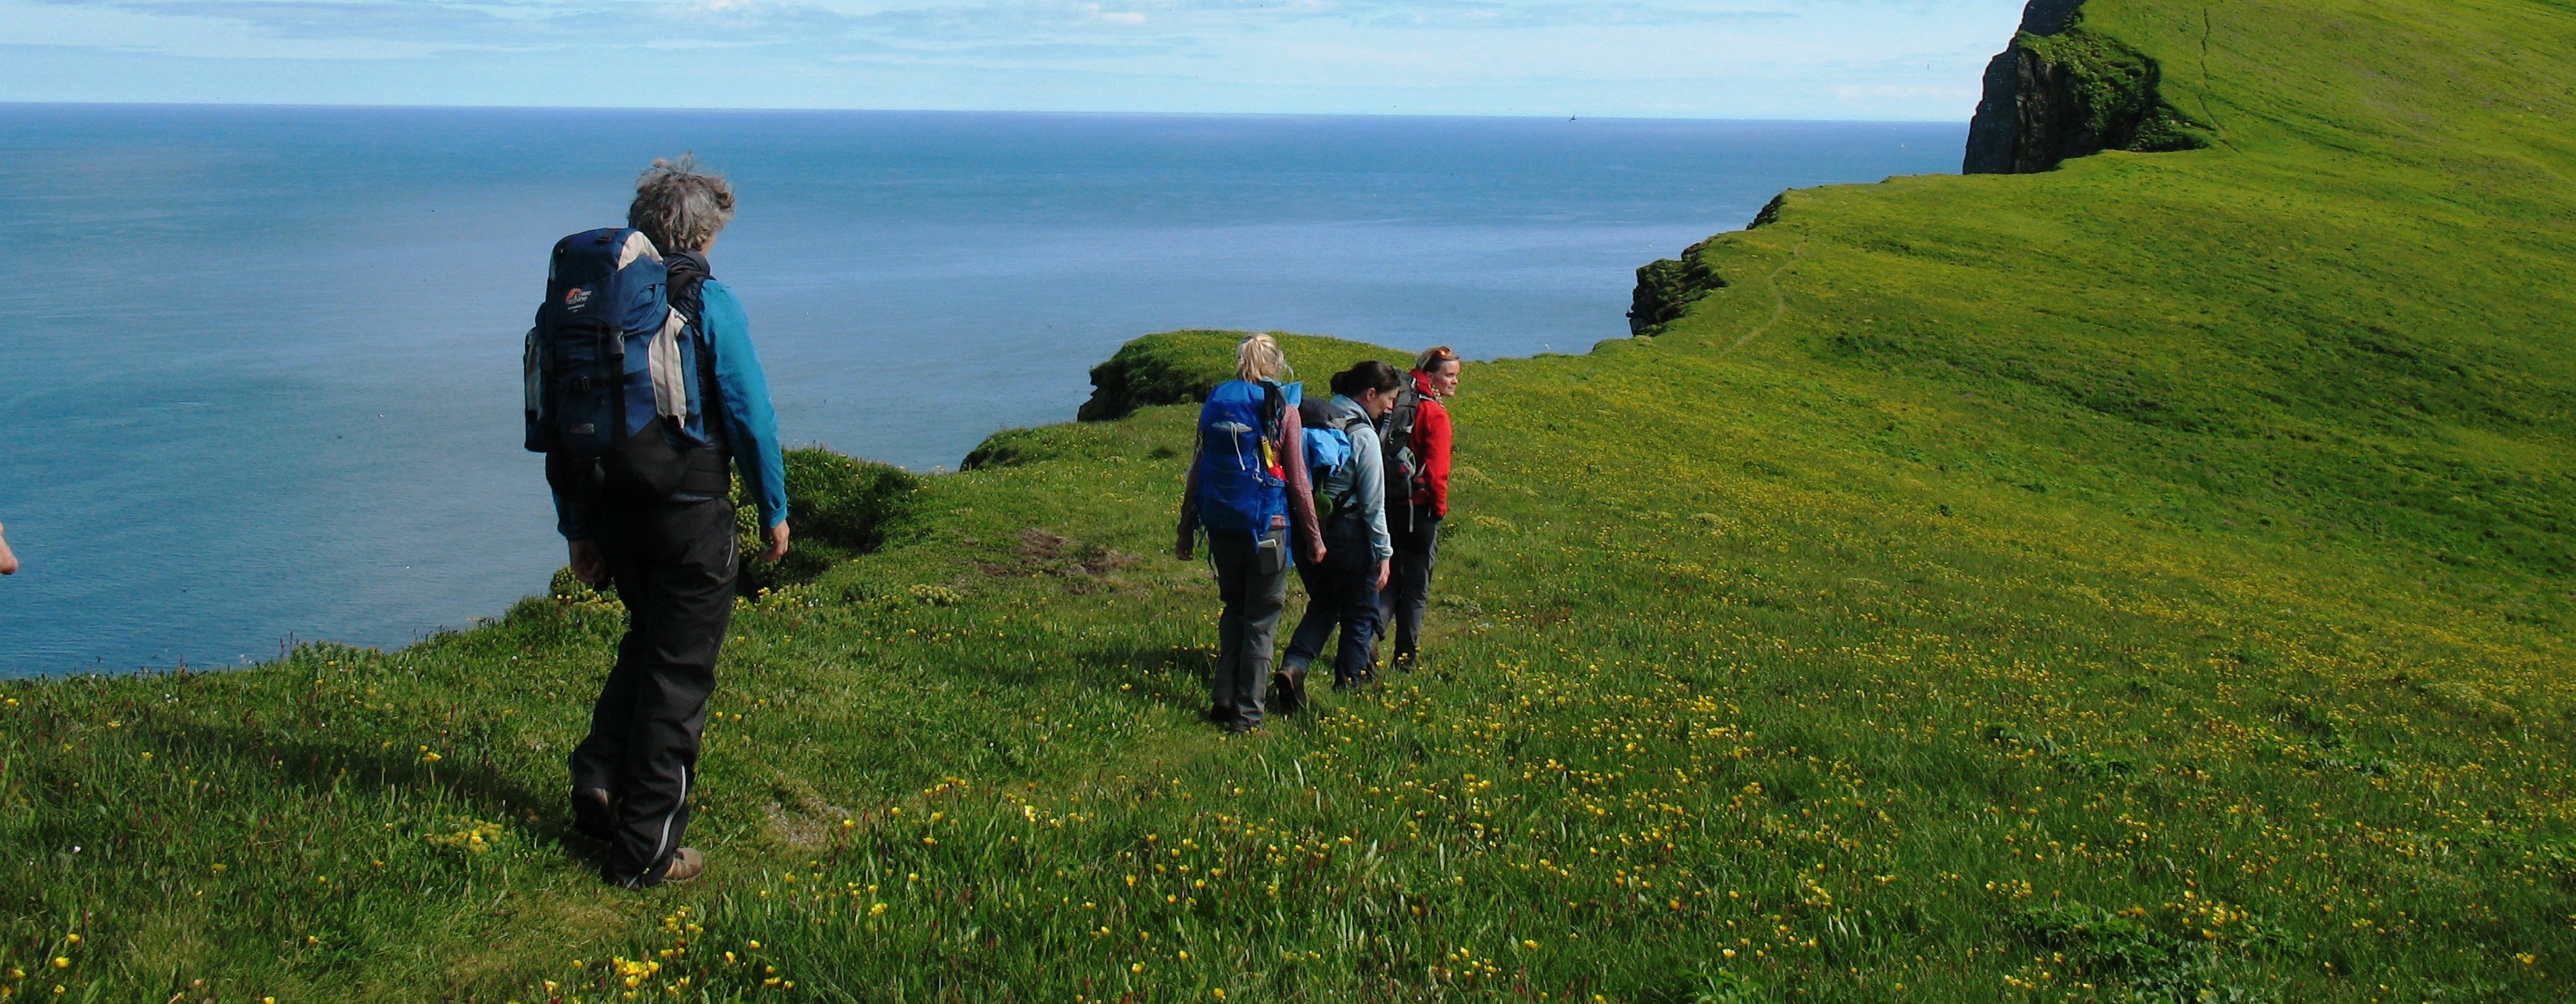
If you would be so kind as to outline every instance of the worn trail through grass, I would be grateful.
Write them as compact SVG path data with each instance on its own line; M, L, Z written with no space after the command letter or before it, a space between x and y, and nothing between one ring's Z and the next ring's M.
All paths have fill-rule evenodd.
M1789 315L1790 309L1787 298L1778 281L1781 275L1796 265L1804 250L1805 241L1802 236L1784 262L1764 274L1764 281L1774 300L1774 308L1769 318L1737 338L1726 347L1728 351L1739 349L1770 331Z

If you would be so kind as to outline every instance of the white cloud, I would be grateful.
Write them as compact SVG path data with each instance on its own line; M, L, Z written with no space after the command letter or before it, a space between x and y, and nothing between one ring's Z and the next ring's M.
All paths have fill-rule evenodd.
M1984 61L2009 38L2021 0L1076 0L225 0L0 0L10 44L52 47L47 67L77 66L84 51L123 74L115 93L169 101L211 100L199 68L178 64L139 82L133 56L242 61L342 61L350 70L267 74L263 100L440 103L459 100L460 88L419 83L463 78L434 64L471 59L492 104L557 102L565 55L690 51L687 67L714 80L760 78L764 87L730 100L766 106L1106 110L1644 114L1707 117L1957 118L1968 115ZM0 58L0 100L82 100L59 72L12 68ZM357 64L407 60L433 64L400 73L373 73Z
M330 39L291 37L230 16L196 13L151 12L101 5L33 4L0 0L0 21L11 25L12 44L203 58L307 60L362 60L415 58L433 54L444 48L440 44L396 38Z

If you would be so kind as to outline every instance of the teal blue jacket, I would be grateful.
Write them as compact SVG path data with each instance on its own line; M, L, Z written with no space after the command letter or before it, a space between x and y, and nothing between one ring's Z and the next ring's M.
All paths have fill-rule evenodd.
M715 389L731 451L746 490L758 508L763 528L776 526L788 519L782 454L765 373L749 338L747 315L735 295L721 282L709 277L701 287L704 329L714 348ZM558 531L568 540L585 539L589 534L580 509L558 491L554 499L558 515Z

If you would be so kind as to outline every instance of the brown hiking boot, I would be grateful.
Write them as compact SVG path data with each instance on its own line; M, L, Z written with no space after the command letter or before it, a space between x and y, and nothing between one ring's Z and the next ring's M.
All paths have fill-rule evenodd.
M1272 702L1278 712L1283 715L1293 715L1299 713L1306 705L1305 679L1307 671L1304 667L1288 667L1275 672L1271 680Z
M699 876L703 872L705 865L703 855L695 848L683 847L675 852L662 879L663 884L686 882Z

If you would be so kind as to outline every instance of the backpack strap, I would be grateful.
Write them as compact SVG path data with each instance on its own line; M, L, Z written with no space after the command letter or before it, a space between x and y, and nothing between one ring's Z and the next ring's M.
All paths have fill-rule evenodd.
M1373 421L1364 414L1346 418L1341 421L1340 427L1346 437L1351 438L1355 448L1357 441L1353 430L1367 427L1374 435L1375 429ZM1355 519L1358 513L1357 501L1361 491L1355 466L1351 486L1346 495L1346 501L1352 504L1350 508Z
M1287 407L1283 388L1275 381L1263 380L1260 385L1263 389L1264 399L1262 413L1264 438L1276 443L1284 434L1284 418Z
M665 254L668 277L666 291L672 309L684 315L693 331L700 391L700 409L708 440L721 448L727 445L728 434L718 415L718 392L715 378L716 344L707 325L704 310L703 285L712 275L706 259L693 252L679 251Z
M1418 389L1408 381L1399 391L1395 402L1388 414L1388 430L1401 434L1402 443L1411 444L1417 422L1421 398Z
M1387 473L1391 480L1396 472L1395 456L1400 452L1412 455L1422 396L1418 387L1408 375L1387 415L1387 425L1380 445L1382 454L1388 458ZM1413 461L1408 467L1401 497L1407 532L1413 529L1412 496L1424 480L1419 456L1413 456ZM1397 486L1389 483L1387 503L1391 511L1397 502Z
M689 413L686 381L682 368L679 336L690 327L690 318L674 306L668 309L663 325L647 344L647 363L654 396L656 414L685 426Z
M700 419L709 448L691 451L682 491L721 496L731 491L729 432L720 405L721 396L716 377L716 345L704 313L703 284L712 277L708 262L696 252L676 251L664 255L667 274L666 294L676 318L682 318L693 334L700 400ZM674 359L674 385L682 404L681 420L685 423L685 385L678 383Z

